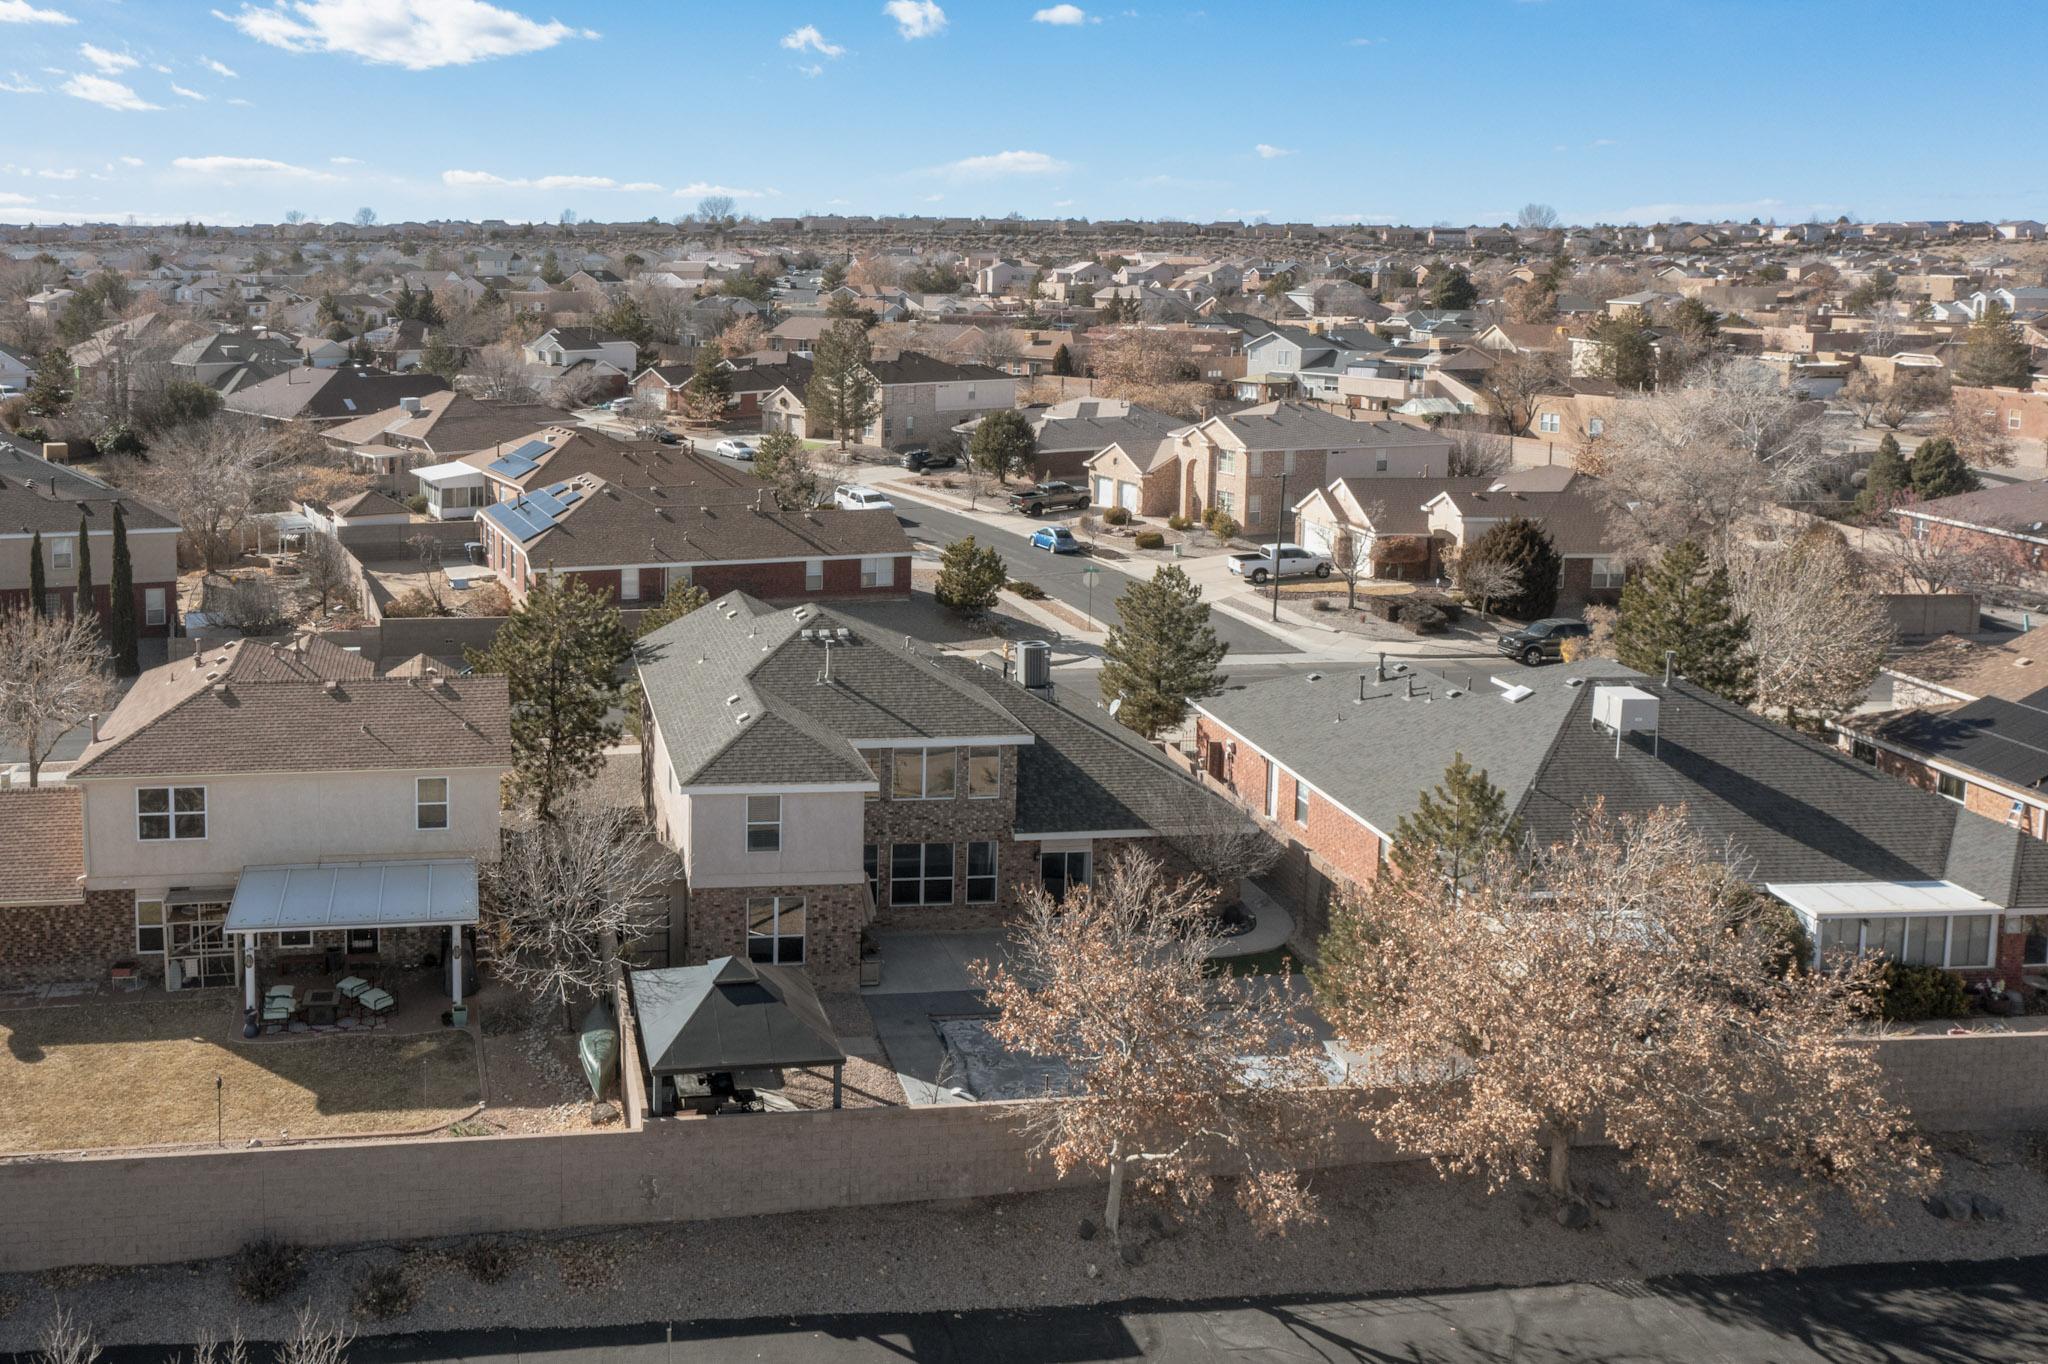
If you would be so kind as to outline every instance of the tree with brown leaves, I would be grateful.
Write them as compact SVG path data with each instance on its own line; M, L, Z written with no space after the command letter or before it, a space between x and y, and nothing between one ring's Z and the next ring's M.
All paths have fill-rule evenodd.
M1089 1170L1108 1181L1104 1225L1117 1238L1125 1184L1193 1206L1213 1194L1212 1170L1239 1168L1237 1202L1261 1230L1278 1232L1314 1216L1314 1205L1298 1174L1326 1135L1316 1097L1303 1092L1328 1084L1323 1052L1313 1044L1284 989L1271 989L1272 979L1209 973L1206 961L1217 945L1211 922L1212 892L1193 881L1173 882L1154 858L1126 852L1106 866L1093 886L1074 886L1061 902L1037 890L1013 931L1007 965L976 964L975 972L996 1014L989 1031L1008 1049L1065 1062L1072 1079L1067 1098L1030 1107L1027 1126L1061 1174Z
M1096 379L1096 396L1126 399L1185 419L1201 418L1211 388L1202 382L1185 333L1133 326L1092 347L1089 364Z
M1808 971L1788 953L1782 908L1754 893L1731 868L1731 850L1708 845L1677 808L1612 820L1597 806L1583 814L1570 839L1528 863L1500 850L1456 889L1438 879L1385 875L1338 914L1316 980L1324 1013L1346 1043L1373 1057L1367 1082L1385 1087L1371 1120L1383 1140L1431 1159L1441 1174L1480 1174L1491 1191L1544 1177L1556 1197L1570 1196L1570 1147L1599 1129L1672 1214L1721 1218L1733 1248L1768 1265L1809 1258L1827 1194L1841 1194L1862 1217L1877 1219L1893 1196L1923 1192L1935 1178L1929 1149L1888 1094L1874 1051L1847 1034L1869 1008L1881 965L1870 957Z

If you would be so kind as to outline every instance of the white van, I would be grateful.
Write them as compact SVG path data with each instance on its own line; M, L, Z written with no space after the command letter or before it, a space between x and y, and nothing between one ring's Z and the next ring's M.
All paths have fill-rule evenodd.
M894 504L880 491L870 486L857 484L837 485L834 491L834 506L841 509L895 511Z

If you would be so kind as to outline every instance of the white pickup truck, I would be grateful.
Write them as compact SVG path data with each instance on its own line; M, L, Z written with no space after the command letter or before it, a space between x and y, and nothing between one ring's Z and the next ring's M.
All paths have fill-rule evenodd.
M1261 584L1277 576L1283 578L1305 576L1328 578L1332 571L1332 560L1326 555L1318 554L1298 544L1282 543L1276 546L1268 545L1255 552L1232 554L1228 562L1229 572Z

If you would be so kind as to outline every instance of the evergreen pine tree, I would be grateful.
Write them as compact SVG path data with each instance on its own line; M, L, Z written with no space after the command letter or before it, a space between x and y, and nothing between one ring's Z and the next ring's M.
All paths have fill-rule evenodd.
M983 620L995 606L1007 576L1006 565L996 548L979 546L972 535L953 540L942 553L941 564L934 588L934 596L940 605L970 621Z
M1516 516L1491 527L1474 541L1466 554L1476 561L1498 564L1513 569L1517 575L1518 591L1492 603L1500 612L1518 619L1531 620L1547 616L1555 609L1561 578L1562 560L1549 536L1537 522Z
M1505 795L1491 783L1485 770L1472 768L1459 752L1434 790L1421 793L1415 812L1400 819L1392 843L1391 859L1402 875L1447 874L1454 884L1471 867L1494 850L1511 846L1520 836L1520 825L1507 808Z
M47 590L42 537L39 530L32 534L29 550L29 590L31 611L38 616L47 616L46 602Z
M1963 460L1952 440L1946 437L1935 437L1924 441L1916 448L1911 461L1911 485L1916 495L1924 501L1978 490L1980 484L1976 475Z
M76 561L77 565L76 586L73 614L82 617L90 613L96 614L96 606L93 575L89 541L89 523L86 514L81 511Z
M669 588L661 602L643 613L636 637L644 637L707 604L710 599L704 589L690 583L679 582Z
M1910 474L1895 435L1887 431L1880 440L1868 470L1862 499L1867 507L1881 507L1889 503L1900 492L1910 485Z
M135 610L133 572L122 507L117 502L113 508L109 627L109 643L117 674L121 676L133 676L140 672L137 622Z
M565 794L599 770L606 746L619 738L620 726L607 718L622 693L620 670L630 654L630 644L612 600L575 577L558 578L551 570L537 576L524 602L506 619L489 651L467 651L468 661L477 672L505 676L509 690L515 790L534 801L536 818L548 822Z
M1061 343L1056 349L1051 364L1051 374L1060 377L1071 377L1076 373L1071 353L1067 344Z
M684 385L683 407L687 416L698 422L712 422L720 418L726 409L731 393L731 376L723 365L722 348L714 342L700 347L696 356L691 377Z
M24 395L31 414L45 417L59 415L70 399L65 383L71 369L68 353L60 347L51 346L37 358L35 370Z
M2031 384L2032 366L2031 351L2009 313L1997 303L1990 303L1967 331L1963 348L1955 363L1955 376L1958 382L1969 385L2026 388Z
M1434 276L1429 288L1429 302L1432 309L1449 310L1461 310L1473 307L1478 299L1478 289L1463 267L1453 267Z
M1028 472L1036 451L1036 436L1023 412L1006 408L991 414L976 427L969 444L969 458L974 467L995 475L1004 482L1013 474L1023 475Z
M421 354L420 369L439 376L453 383L460 373L462 361L460 350L445 339L441 332L436 332L428 340Z
M1754 696L1755 680L1747 620L1736 612L1726 567L1708 568L1706 553L1694 542L1684 541L1668 550L1659 562L1628 579L1623 589L1614 638L1617 657L1621 663L1653 676L1662 675L1667 650L1673 652L1676 671L1690 681L1742 705Z
M1118 622L1106 637L1100 685L1105 698L1122 702L1117 716L1125 726L1151 739L1183 722L1189 700L1217 694L1224 680L1217 670L1229 647L1216 637L1201 590L1178 566L1160 568L1150 580L1136 581L1117 599Z
M879 391L867 367L871 355L865 330L858 322L842 319L823 331L814 346L812 375L805 392L807 434L837 440L843 448L849 437L859 437L880 410Z

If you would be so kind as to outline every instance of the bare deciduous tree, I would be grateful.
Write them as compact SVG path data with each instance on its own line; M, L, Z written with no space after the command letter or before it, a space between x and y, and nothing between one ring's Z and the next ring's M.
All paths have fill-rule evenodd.
M1512 851L1497 852L1454 894L1431 879L1384 876L1338 917L1317 982L1325 1013L1345 1042L1373 1056L1367 1082L1387 1086L1371 1117L1381 1138L1432 1160L1442 1173L1482 1174L1490 1190L1545 1176L1556 1196L1569 1195L1569 1148L1597 1123L1660 1203L1678 1215L1720 1217L1736 1250L1767 1263L1792 1263L1812 1254L1824 1195L1839 1193L1864 1217L1880 1217L1889 1198L1931 1186L1931 1155L1889 1093L1873 1051L1848 1034L1868 1008L1881 965L1871 957L1806 971L1790 964L1780 907L1753 892L1730 865L1731 851L1705 843L1677 808L1611 821L1595 806L1566 841L1525 865Z
M723 355L729 357L745 356L764 349L767 344L767 329L758 315L749 313L735 316L718 332L717 343Z
M30 787L38 786L41 768L63 735L93 714L109 711L118 695L111 658L93 616L45 617L24 608L0 614L0 732L26 754Z
M1527 351L1505 353L1479 378L1478 385L1494 407L1494 413L1505 423L1509 435L1527 435L1538 399L1563 388L1566 366L1556 352Z
M1458 431L1451 434L1452 443L1446 466L1446 475L1450 477L1492 477L1509 472L1513 466L1513 443L1511 437L1499 433L1480 431Z
M1073 886L1062 903L1037 890L1013 931L1008 964L973 968L996 1015L989 1030L1006 1048L1063 1061L1072 1075L1069 1099L1030 1107L1026 1123L1059 1172L1095 1171L1108 1181L1104 1222L1113 1239L1118 1235L1125 1183L1193 1205L1212 1193L1211 1170L1219 1163L1242 1164L1237 1201L1262 1230L1280 1231L1315 1215L1311 1196L1298 1175L1325 1133L1313 1089L1328 1084L1322 1056L1281 992L1250 976L1210 975L1205 963L1217 944L1210 921L1211 892L1191 882L1170 883L1156 860L1128 851L1112 861L1093 886Z
M1332 534L1329 551L1333 572L1345 583L1347 598L1347 609L1355 609L1359 583L1372 577L1371 540L1347 526L1341 526Z
M151 450L149 460L124 471L124 480L137 484L151 499L175 512L186 534L199 550L205 571L214 572L233 557L237 533L255 510L282 490L289 468L276 433L256 420L225 412L207 420L178 427Z
M465 371L465 381L477 397L515 402L530 402L539 397L518 345L507 341L479 347Z
M268 635L281 629L288 618L284 596L274 579L267 576L246 576L241 578L209 581L206 599L207 608L223 623L249 636Z
M1192 356L1185 333L1138 327L1128 328L1091 348L1090 365L1096 378L1096 393L1103 397L1127 399L1183 418L1200 418L1210 394L1209 386L1200 381L1200 370Z
M618 950L654 932L666 921L668 888L680 872L675 858L654 836L637 811L583 800L556 807L552 818L506 833L498 858L485 866L482 877L490 909L482 928L493 970L520 991L561 1002L566 1016L574 1000L606 989Z
M1983 410L1979 404L1951 402L1944 408L1934 424L1933 436L1951 440L1966 463L1979 467L2008 467L2014 463L2014 442L1997 416Z
M1489 614L1493 601L1515 596L1521 589L1521 573L1512 565L1474 555L1462 555L1456 564L1455 581L1467 598L1476 602L1481 615Z
M2009 555L1988 547L1976 537L1929 535L1924 538L1889 528L1866 531L1860 548L1878 577L1894 590L1924 593L1972 592L1988 596L2010 587L2019 579L2018 563ZM1911 505L1911 497L1900 500L1895 506Z
M1220 797L1194 782L1177 794L1173 831L1165 843L1183 860L1220 904L1235 902L1241 894L1240 881L1260 877L1274 866L1281 854L1280 843L1237 805Z
M1829 529L1807 534L1783 546L1737 551L1732 566L1735 603L1749 621L1749 642L1755 656L1756 694L1753 707L1760 713L1808 728L1851 710L1864 696L1896 634L1887 610L1865 583L1862 565L1838 532Z

